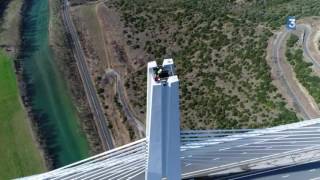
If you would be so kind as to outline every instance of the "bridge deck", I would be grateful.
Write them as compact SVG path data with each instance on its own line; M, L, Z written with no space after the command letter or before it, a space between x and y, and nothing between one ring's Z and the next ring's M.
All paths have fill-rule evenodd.
M182 172L184 178L188 177L203 176L229 168L239 166L245 164L273 159L290 154L306 152L315 149L320 149L320 119L315 119L306 121L264 129L213 130L193 130L181 132L181 150ZM144 179L147 157L147 143L145 138L140 140L75 163L43 174L22 178L25 179L118 179Z

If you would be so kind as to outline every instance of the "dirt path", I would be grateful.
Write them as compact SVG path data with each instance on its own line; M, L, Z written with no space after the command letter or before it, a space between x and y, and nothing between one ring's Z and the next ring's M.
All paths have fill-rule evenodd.
M111 38L108 36L112 36L112 34L108 34L108 29L107 29L104 34L102 34L104 45L104 50L106 57L108 68L106 71L106 75L109 76L115 76L116 78L116 90L118 95L118 99L121 103L124 114L127 118L133 127L135 127L139 133L140 138L145 136L145 129L143 124L139 121L132 108L129 102L124 85L120 72L116 71L118 70L113 67L117 65L113 62L117 62L117 60L113 59L112 50L113 52ZM101 2L96 5L96 8L97 16L100 26L101 29L105 29L109 26L105 24L99 16L99 8L104 8L105 4ZM110 29L112 29L111 26ZM109 30L112 31L114 30Z
M125 89L123 85L122 79L119 73L112 69L110 69L106 70L106 76L112 76L116 77L116 90L118 95L118 99L120 102L122 106L123 111L128 120L137 128L140 137L144 137L145 135L145 129L143 124L141 123L133 112L133 111L128 103L127 97L126 97L125 93Z
M101 35L103 43L105 56L107 63L108 68L111 68L110 56L110 52L109 52L107 47L106 44L107 42L105 37L103 33L102 32L101 30ZM103 2L99 2L95 7L96 13L98 13L99 6L103 5ZM102 23L100 18L97 18L97 19L99 23L100 29L103 27L103 23ZM97 17L99 17L98 14Z

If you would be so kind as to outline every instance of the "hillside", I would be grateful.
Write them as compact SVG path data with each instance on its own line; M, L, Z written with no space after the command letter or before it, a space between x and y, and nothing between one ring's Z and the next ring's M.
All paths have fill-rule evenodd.
M109 119L115 124L126 122L126 118L121 115L121 107L117 111L112 104L115 100L117 93L110 93L114 83L111 79L106 77L105 69L111 68L119 72L125 81L124 85L133 110L139 119L144 122L145 115L146 89L145 73L147 61L158 60L169 57L174 58L181 83L181 118L183 128L203 129L212 128L234 128L247 127L251 128L272 126L297 121L303 118L284 97L274 85L269 65L266 60L266 53L269 39L285 22L287 16L294 15L297 19L310 16L318 16L320 2L315 0L300 1L296 0L203 0L199 1L191 0L163 0L159 1L145 0L130 1L126 0L111 0L106 2L98 1L95 5L92 0L86 5L80 5L74 2L73 14L91 69L92 75L95 80L101 98L105 105L105 109ZM90 18L83 16L85 8L90 14Z
M273 85L269 67L265 59L268 40L274 30L284 24L286 16L292 14L298 16L309 15L299 11L303 9L311 9L317 1L310 1L302 3L298 1L251 1L247 2L241 1L178 1L113 1L112 5L121 15L126 32L127 44L131 44L132 48L142 48L151 59L159 59L169 56L175 58L180 79L182 99L181 103L182 119L186 128L200 128L217 127L224 128L247 127L262 127L291 122L298 119L290 107L286 106L286 103ZM140 87L142 77L129 80L128 86L134 91L134 87ZM137 105L142 96L131 99Z

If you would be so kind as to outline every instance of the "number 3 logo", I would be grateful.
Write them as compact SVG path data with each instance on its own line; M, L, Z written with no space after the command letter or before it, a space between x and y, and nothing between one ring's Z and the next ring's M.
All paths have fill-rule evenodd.
M291 28L295 28L296 24L295 21L297 20L293 19L289 19L289 27Z
M296 29L296 20L294 16L289 16L287 19L287 27L289 30Z

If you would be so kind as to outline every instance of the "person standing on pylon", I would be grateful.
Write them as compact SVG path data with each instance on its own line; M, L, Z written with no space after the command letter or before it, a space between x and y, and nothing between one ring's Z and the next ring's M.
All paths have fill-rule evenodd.
M162 66L159 66L154 69L155 71L155 81L157 81L157 82L161 80L160 75L161 74L163 70Z

